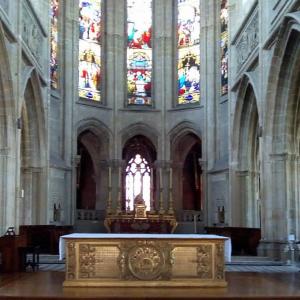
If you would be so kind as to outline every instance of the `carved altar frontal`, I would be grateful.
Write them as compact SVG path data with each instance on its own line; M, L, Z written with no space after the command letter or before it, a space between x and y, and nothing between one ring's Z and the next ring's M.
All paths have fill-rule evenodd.
M182 287L186 286L193 287L217 286L222 287L226 286L224 267L224 244L225 238L187 238L174 238L169 235L162 236L170 236L170 238L159 238L158 234L156 238L147 237L152 235L144 235L144 238L70 238L65 238L66 248L66 277L63 285L66 287L76 286L81 287L89 286L100 287L110 287L114 286L125 287L162 287L175 286Z

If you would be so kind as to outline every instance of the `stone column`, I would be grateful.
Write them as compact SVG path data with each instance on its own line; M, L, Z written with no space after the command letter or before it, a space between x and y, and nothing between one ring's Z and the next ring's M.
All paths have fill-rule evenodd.
M263 227L263 239L260 244L259 251L261 255L268 255L280 259L285 259L284 249L288 244L288 238L290 234L297 234L297 215L299 208L296 203L297 195L297 189L296 174L298 166L297 156L293 154L281 153L275 153L270 155L270 166L268 170L270 177L265 174L264 185L270 185L270 189L266 191L264 200L262 213ZM296 240L300 237L295 236Z

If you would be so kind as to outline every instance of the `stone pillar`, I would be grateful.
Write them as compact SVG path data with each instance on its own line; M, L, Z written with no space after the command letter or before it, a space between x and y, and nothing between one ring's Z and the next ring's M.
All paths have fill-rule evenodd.
M286 260L286 254L284 251L288 244L289 234L295 234L296 241L300 238L296 235L299 229L297 229L297 214L299 214L299 208L297 204L297 183L296 176L298 165L298 160L296 155L284 153L276 153L270 155L270 167L268 170L270 173L270 179L265 173L264 185L270 184L271 188L267 190L263 204L262 216L263 224L262 240L260 244L259 251L260 255L268 255L282 260Z
M4 234L9 226L15 226L17 231L18 223L17 217L18 211L17 203L18 199L16 195L17 190L15 186L15 158L13 157L10 149L6 147L0 148L0 235Z

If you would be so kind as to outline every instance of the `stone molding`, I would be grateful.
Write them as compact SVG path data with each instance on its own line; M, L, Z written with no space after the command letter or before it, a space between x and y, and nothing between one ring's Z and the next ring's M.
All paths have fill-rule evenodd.
M22 27L21 36L23 41L27 47L30 52L36 60L40 68L43 69L43 51L47 35L30 4L29 1L22 1Z
M0 0L0 6L4 11L7 15L9 11L9 0Z
M299 156L299 155L291 153L283 152L285 153L271 153L270 156L271 160L274 161L294 161L298 160Z
M256 6L248 17L235 38L233 40L232 45L235 46L236 52L235 56L237 61L237 74L241 70L243 66L254 51L257 47L259 43L259 24L258 7Z

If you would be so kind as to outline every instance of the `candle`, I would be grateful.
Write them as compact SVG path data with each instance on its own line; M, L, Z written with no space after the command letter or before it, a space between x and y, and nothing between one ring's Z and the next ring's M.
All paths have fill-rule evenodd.
M194 213L193 219L194 223L194 233L197 234L197 217Z
M111 167L109 167L109 172L108 185L110 189L111 187L111 182L112 184L111 179Z
M160 168L159 171L160 184L160 188L162 188L162 168Z
M170 168L170 188L172 188L172 168Z

